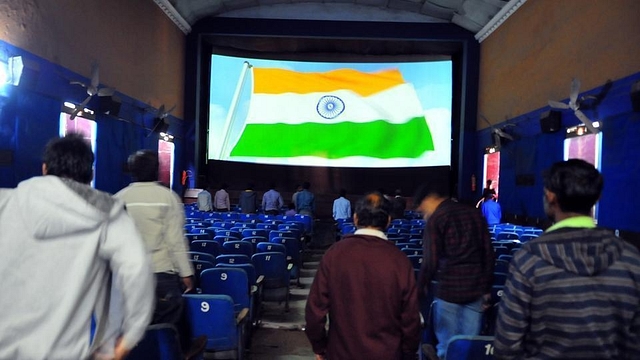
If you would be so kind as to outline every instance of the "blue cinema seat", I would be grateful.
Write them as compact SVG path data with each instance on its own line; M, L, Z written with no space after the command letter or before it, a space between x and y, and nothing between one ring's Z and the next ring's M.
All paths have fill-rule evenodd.
M252 262L256 269L256 274L264 276L263 283L263 301L285 302L285 311L289 312L289 293L290 277L289 270L286 260L285 250L281 252L261 252L257 253L252 256ZM284 247L284 245L278 244L270 244L277 245Z
M243 327L248 318L249 309L244 309L237 315L234 310L234 301L229 295L192 294L183 295L185 302L185 317L193 340L203 335L207 337L207 344L205 348L205 357L210 353L217 358L229 358L242 360L244 355L244 344Z
M487 360L494 359L493 354L493 346L494 336L476 336L456 335L451 338L448 344L447 349L446 360Z

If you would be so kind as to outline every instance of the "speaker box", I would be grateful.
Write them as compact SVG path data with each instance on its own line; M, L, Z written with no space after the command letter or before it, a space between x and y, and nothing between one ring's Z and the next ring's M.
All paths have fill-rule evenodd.
M99 108L102 113L111 115L115 117L118 117L121 106L121 101L118 97L114 96L100 96L99 99Z
M634 112L640 112L640 81L637 81L633 84L632 84L630 96L631 100L632 108Z
M553 133L558 132L561 128L561 122L562 118L561 116L561 112L559 111L550 110L542 114L540 120L541 133Z

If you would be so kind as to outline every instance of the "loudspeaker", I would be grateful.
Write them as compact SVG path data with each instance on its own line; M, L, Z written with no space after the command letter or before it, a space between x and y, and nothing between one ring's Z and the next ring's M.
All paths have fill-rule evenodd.
M640 112L640 81L637 81L633 84L632 84L630 96L631 100L632 107L634 112Z
M553 133L558 132L561 128L561 113L562 112L558 111L551 110L541 114L540 122L541 132L544 133Z
M99 97L99 108L102 113L111 115L115 117L118 117L121 106L121 101L118 97L114 95L115 96L103 96Z

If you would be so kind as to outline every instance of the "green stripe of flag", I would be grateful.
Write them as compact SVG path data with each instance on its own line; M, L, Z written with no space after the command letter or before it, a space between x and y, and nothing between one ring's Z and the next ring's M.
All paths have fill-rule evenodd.
M427 151L433 151L434 147L431 133L424 117L420 115L403 124L392 124L382 120L377 120L365 123L343 122L333 124L313 123L287 124L278 123L272 124L247 124L243 133L230 154L231 157L285 157L312 156L330 159L337 159L352 156L365 156L383 159L396 158L418 158Z

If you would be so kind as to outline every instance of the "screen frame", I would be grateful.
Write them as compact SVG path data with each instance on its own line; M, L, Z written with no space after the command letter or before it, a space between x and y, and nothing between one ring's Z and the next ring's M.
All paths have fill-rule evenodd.
M303 57L307 56L320 60L325 56L334 56L338 53L345 53L349 56L394 55L438 58L445 57L451 58L453 75L451 172L450 183L453 195L463 199L473 199L473 193L464 185L480 162L474 154L479 80L479 69L480 57L479 44L472 33L454 24L448 23L411 23L360 21L343 21L225 18L211 18L198 20L187 37L186 51L185 118L196 120L192 135L196 145L191 151L187 150L185 156L194 158L194 168L200 178L208 173L206 150L208 113L210 65L212 51L237 56L277 58L278 54L289 59L295 59L291 54ZM351 48L331 49L337 39L346 44L352 44ZM316 48L296 49L308 43L321 44ZM382 45L373 49L366 47L376 42ZM397 43L392 50L384 47L391 43ZM280 48L273 47L276 40L280 41Z

